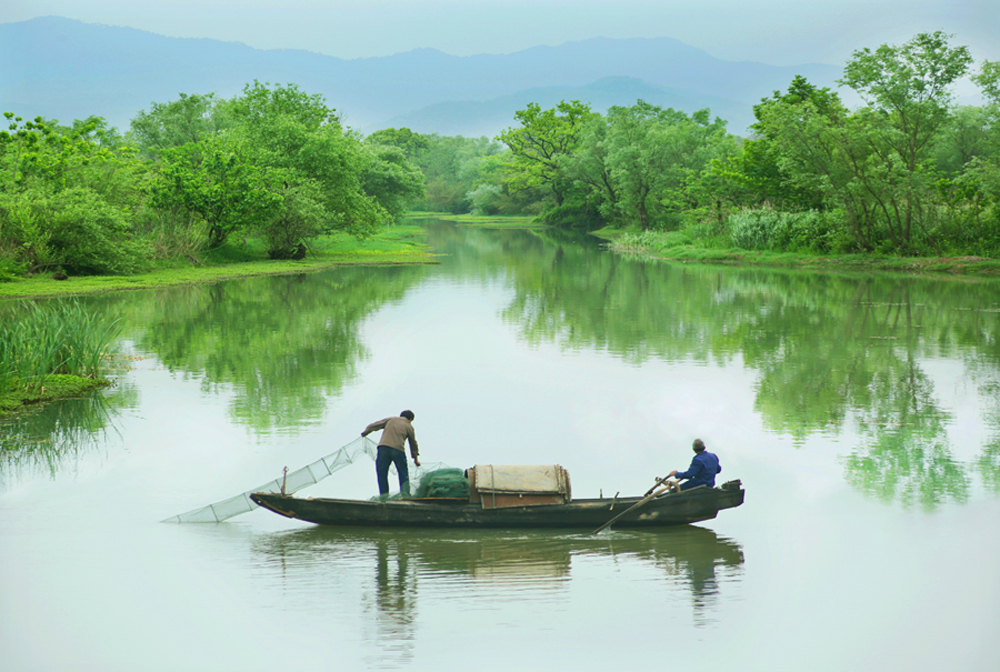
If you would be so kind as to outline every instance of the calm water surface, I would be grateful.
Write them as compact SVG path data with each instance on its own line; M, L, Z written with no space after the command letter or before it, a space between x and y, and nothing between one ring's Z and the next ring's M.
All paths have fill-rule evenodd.
M433 224L428 239L444 256L439 267L363 268L88 298L87 305L122 317L128 365L111 389L0 425L0 667L4 672L331 669L603 670L658 666L752 670L993 670L1000 654L1000 283L984 280L834 275L635 262L611 256L593 243L546 233L474 230ZM562 464L571 472L577 497L642 493L657 475L688 466L691 440L700 436L721 457L724 478L741 478L747 490L747 504L704 524L656 532L419 532L317 528L258 510L216 525L176 525L156 521L226 498L313 461L354 440L367 423L412 407L424 462L463 468L477 463ZM373 463L364 458L302 494L367 498L376 493Z

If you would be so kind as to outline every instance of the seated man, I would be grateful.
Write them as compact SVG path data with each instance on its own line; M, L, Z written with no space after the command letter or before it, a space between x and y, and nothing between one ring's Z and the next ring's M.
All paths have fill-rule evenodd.
M679 486L681 490L689 489L697 486L704 485L711 487L715 487L715 475L721 472L721 468L718 457L714 454L707 451L705 445L699 438L693 442L693 449L696 453L688 470L683 472L671 471L667 477L675 477L679 480L688 479Z

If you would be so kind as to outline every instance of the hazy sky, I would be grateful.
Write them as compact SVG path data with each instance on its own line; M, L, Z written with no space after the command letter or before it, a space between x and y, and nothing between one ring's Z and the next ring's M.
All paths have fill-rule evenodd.
M817 61L841 66L855 49L905 41L915 33L940 30L957 35L952 43L970 46L976 59L1000 59L1000 0L835 0L813 3L801 0L480 0L0 0L0 24L53 14L93 23L132 27L174 37L200 37L239 42L261 49L298 48L344 58L382 56L427 46L455 55L508 53L539 45L553 45L595 37L673 37L726 60L756 60L781 66Z

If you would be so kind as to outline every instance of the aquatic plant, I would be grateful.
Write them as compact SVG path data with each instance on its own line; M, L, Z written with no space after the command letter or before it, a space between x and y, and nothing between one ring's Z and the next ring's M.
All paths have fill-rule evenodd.
M121 328L120 320L87 310L78 300L47 304L23 303L6 310L0 325L0 392L19 390L36 391L41 388L47 375L62 374L93 378L99 377L103 358L109 354Z

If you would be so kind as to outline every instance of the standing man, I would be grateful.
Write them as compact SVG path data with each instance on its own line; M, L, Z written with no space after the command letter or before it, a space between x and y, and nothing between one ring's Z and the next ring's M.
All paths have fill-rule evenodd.
M683 472L671 471L667 476L679 479L689 479L679 486L681 490L689 489L697 486L704 485L711 487L715 487L715 475L721 472L721 468L718 457L714 454L707 451L705 445L699 438L693 442L693 448L695 455L688 470Z
M375 430L383 430L377 449L376 468L380 496L389 493L388 472L391 464L396 464L400 486L400 491L403 496L410 496L408 468L404 447L404 442L409 441L411 455L416 466L420 467L418 447L412 423L415 417L412 411L404 410L399 417L390 417L369 424L361 434L363 438Z

